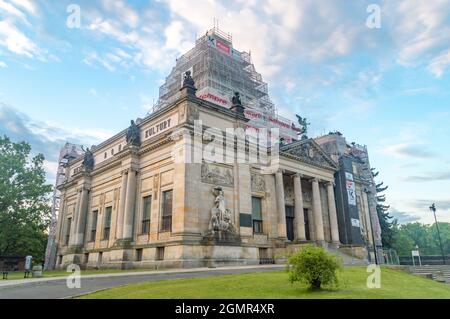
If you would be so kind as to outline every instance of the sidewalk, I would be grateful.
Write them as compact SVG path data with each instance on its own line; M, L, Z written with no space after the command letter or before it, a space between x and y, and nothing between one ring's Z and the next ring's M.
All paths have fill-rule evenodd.
M200 268L178 269L157 270L141 271L127 272L125 269L123 272L107 273L100 274L80 275L84 279L107 278L136 276L154 275L186 273L201 272L211 272L227 270L236 270L255 269L259 268L264 269L284 269L285 265L275 264L277 265L259 265L237 266L210 268L204 267ZM51 282L62 281L66 281L67 277L71 274L67 272L67 276L60 276L40 278L19 279L11 280L0 280L0 288L30 285Z

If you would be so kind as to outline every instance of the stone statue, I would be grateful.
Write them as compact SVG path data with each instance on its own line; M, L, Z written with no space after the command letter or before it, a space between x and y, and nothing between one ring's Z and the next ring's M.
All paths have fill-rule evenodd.
M84 158L82 164L86 171L92 171L94 167L94 157L92 151L88 148L85 150L83 146L82 149L84 152Z
M138 127L134 121L132 119L129 128L127 129L126 136L126 141L128 145L139 146L140 146L141 142L140 137L140 131Z
M213 188L212 192L215 197L213 206L211 210L211 218L209 228L209 232L217 232L215 231L224 232L230 232L234 233L235 231L234 224L233 226L231 211L225 208L225 199L223 189L218 186Z
M307 139L308 137L307 135L308 131L308 127L310 124L311 123L307 122L307 118L304 118L298 115L296 115L296 116L298 120L298 124L299 124L301 128L300 127L300 132L297 134L301 135L302 140L303 139Z
M234 92L234 95L231 100L232 101L232 105L230 109L238 114L242 116L244 116L244 111L245 109L242 103L239 92Z
M195 83L191 75L191 70L190 72L189 70L185 72L183 82L183 87L187 86L188 87L195 87Z
M242 103L240 97L240 93L238 92L234 92L234 96L232 98L232 105L235 106L242 105Z

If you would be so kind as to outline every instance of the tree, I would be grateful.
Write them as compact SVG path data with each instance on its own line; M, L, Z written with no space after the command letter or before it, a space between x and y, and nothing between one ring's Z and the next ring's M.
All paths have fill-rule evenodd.
M45 172L43 168L44 156L40 154L30 158L31 147L27 142L12 143L8 137L0 137L0 255L32 255L35 259L43 259L47 238L47 231L50 221L50 206L49 196L52 186L45 183Z
M380 225L381 231L382 243L383 247L392 248L394 241L394 237L395 229L397 222L388 212L390 206L384 205L386 198L383 192L388 189L388 186L383 186L384 182L376 184L376 188L377 196L376 195L377 203L376 210ZM377 172L372 167L372 174L373 178L377 177L380 174Z
M411 256L411 251L418 245L421 255L441 255L441 252L435 224L431 225L427 225L416 222L394 227L394 240L393 247L400 256ZM445 255L450 253L450 223L439 222L439 227L444 251Z
M307 245L288 259L287 267L289 274L289 281L292 283L298 281L308 284L312 289L320 289L322 285L336 284L338 283L337 272L341 267L341 261L334 255L327 252L324 248L311 245Z

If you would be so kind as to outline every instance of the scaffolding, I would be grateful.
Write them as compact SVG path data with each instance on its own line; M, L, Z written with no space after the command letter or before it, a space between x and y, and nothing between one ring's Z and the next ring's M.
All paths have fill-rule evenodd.
M82 155L84 153L80 145L66 143L61 149L58 161L58 168L57 168L55 185L52 198L51 220L47 245L45 254L44 269L54 269L56 261L56 257L57 249L55 240L56 238L57 224L60 206L60 192L57 187L64 182L66 178L65 173L66 169L66 165L71 161Z
M233 48L231 35L220 30L215 26L198 39L197 38L195 47L176 60L176 64L166 79L165 83L160 87L159 94L159 99L152 112L163 108L176 100L179 96L179 90L181 86L183 75L186 71L190 70L196 85L198 92L209 89L213 90L229 100L233 96L234 92L239 92L243 103L246 107L264 112L272 115L276 113L276 109L268 94L268 87L267 83L263 81L261 74L256 71L251 58L251 54L247 52L241 52Z

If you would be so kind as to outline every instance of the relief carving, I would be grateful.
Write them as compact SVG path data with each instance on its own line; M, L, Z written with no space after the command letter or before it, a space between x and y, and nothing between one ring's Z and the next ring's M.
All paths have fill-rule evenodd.
M251 175L251 189L254 191L265 192L265 181L263 176L259 175Z
M318 150L316 146L314 146L312 142L308 141L309 142L302 143L298 145L294 145L290 148L288 147L282 150L282 152L288 154L293 155L306 161L313 164L324 166L335 166L335 163L333 163L324 155Z
M234 184L234 180L233 175L231 169L210 164L203 163L201 169L201 180L206 183L219 185L232 187Z

